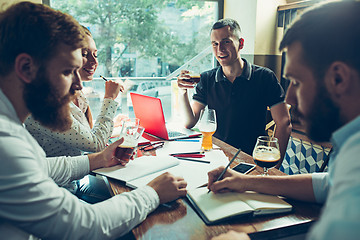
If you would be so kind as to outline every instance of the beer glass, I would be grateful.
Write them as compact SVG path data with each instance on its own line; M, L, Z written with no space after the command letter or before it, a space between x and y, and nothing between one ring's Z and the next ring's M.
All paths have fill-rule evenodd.
M191 77L187 79L182 79L185 81L190 82L196 84L200 82L200 73L192 71L189 71L187 74Z
M264 170L263 176L269 175L268 174L268 169L269 169L277 165L277 164L280 160L280 153L279 148L278 139L274 137L264 136L258 136L257 141L253 151L253 157L254 161L258 166L263 168Z
M206 151L208 151L212 149L212 136L215 132L217 127L216 117L216 113L214 109L208 109L207 107L201 111L198 126L199 129L202 134L202 143L201 148Z
M145 128L142 127L131 121L128 121L124 120L120 134L120 138L123 137L124 139L123 143L118 146L115 151L115 155L117 158L127 162L129 161L135 149L137 148L138 142L143 133L145 129Z

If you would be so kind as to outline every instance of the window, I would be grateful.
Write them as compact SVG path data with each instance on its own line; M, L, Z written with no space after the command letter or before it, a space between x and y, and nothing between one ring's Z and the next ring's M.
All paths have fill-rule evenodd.
M210 0L206 1L192 0L80 0L50 0L50 6L54 8L70 14L91 31L98 49L99 66L96 72L94 80L90 82L84 82L84 91L88 96L94 116L98 114L104 92L104 81L98 77L102 75L110 79L115 79L123 82L127 91L117 98L119 105L118 113L133 116L129 95L131 91L158 97L162 99L163 106L166 119L170 118L172 114L171 80L175 79L181 68L194 70L199 72L211 69L214 65L214 59L211 52L209 35L212 24L220 17L219 13L223 7L223 0Z

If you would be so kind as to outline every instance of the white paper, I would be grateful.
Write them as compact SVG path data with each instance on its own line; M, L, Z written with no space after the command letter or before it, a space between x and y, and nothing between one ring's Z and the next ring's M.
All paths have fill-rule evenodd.
M205 157L197 160L203 160L211 163L201 162L196 162L184 160L179 160L168 155L172 153L187 152L196 152L201 151L201 142L171 141L166 141L163 147L156 150L157 156L142 156L131 161L125 166L116 166L109 168L104 168L96 170L93 172L100 174L119 180L125 181L127 186L134 188L144 186L152 180L163 173L168 172L172 173L173 175L183 177L187 183L187 190L194 189L208 183L208 172L220 166L226 166L229 160L222 150L213 150L205 152Z
M212 170L220 166L226 166L229 161L227 156L220 150L211 150L213 151L204 152L205 156L202 160L210 161L210 163L200 162L196 162L184 160L179 160L179 165L154 173L138 179L127 182L127 186L134 188L143 186L158 176L166 172L169 172L176 176L180 176L184 178L187 183L187 190L194 189L208 183L208 177L207 173ZM186 142L175 141L171 142L166 142L163 148L157 150L157 156L161 157L165 157L172 153L201 151L200 150L201 143L193 142Z

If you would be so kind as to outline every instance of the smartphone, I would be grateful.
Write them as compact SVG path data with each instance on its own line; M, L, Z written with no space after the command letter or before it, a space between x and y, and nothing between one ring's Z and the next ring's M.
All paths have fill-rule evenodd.
M238 172L245 174L251 172L254 168L255 170L256 165L254 164L245 163L241 163L237 165L233 168L232 169Z

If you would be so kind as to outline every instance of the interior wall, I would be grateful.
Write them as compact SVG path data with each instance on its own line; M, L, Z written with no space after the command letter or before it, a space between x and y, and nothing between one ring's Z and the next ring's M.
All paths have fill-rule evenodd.
M280 55L278 48L279 41L278 38L278 34L282 35L282 29L277 28L277 6L287 3L285 0L257 0L256 25L256 35L255 54L259 54L262 55L266 54L275 55Z
M232 18L236 20L239 24L241 28L244 40L244 47L241 52L242 56L252 63L254 62L255 43L256 37L256 22L257 0L224 0L224 18Z

